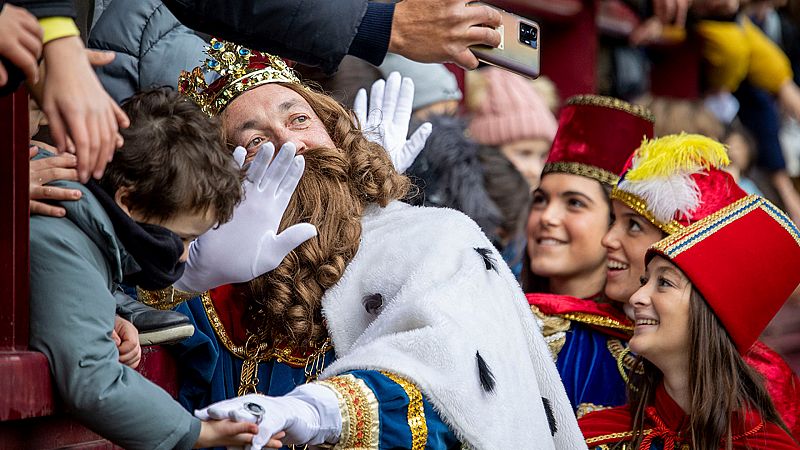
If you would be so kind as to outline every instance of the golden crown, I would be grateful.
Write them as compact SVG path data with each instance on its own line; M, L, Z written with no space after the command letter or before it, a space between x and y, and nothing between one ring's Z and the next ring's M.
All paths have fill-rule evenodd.
M251 50L245 47L226 41L212 39L205 51L208 57L201 66L196 67L190 72L182 71L179 77L178 87L180 93L188 97L200 106L204 112L210 116L217 115L223 110L239 95L257 86L270 83L294 83L302 85L301 81L295 73L281 58L265 53ZM209 85L205 81L205 73L210 70L219 74L219 78Z

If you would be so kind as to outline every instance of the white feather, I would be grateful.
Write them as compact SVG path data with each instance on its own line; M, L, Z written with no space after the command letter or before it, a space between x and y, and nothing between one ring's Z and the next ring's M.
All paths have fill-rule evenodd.
M632 181L624 180L620 182L619 188L638 196L646 202L650 211L659 222L668 223L677 218L688 218L699 207L701 200L701 193L696 183L689 173L682 172L670 177L659 177L644 181Z

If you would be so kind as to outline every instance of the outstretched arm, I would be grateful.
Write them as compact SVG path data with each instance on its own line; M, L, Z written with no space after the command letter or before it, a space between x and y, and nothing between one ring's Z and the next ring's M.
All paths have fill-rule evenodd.
M486 6L467 6L464 0L405 0L396 4L375 3L364 0L307 0L291 2L244 0L221 2L213 0L164 0L166 4L177 18L188 27L259 50L276 54L308 65L319 66L327 72L333 72L347 53L378 66L388 50L421 62L454 62L466 68L476 68L479 62L467 47L477 44L496 46L500 43L500 34L490 27L500 26L501 18L498 12Z

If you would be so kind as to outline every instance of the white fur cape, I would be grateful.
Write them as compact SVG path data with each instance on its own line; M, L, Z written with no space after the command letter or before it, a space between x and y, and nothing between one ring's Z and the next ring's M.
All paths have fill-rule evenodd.
M341 279L322 299L323 311L338 359L322 373L322 379L351 370L387 370L406 377L414 382L461 442L478 449L569 449L586 447L549 351L521 290L509 269L476 224L462 213L450 209L415 207L395 202L384 208L369 206L363 218L360 248ZM497 381L494 390L488 391L481 386L476 358L479 351ZM361 300L373 294L382 294L383 304L376 313L367 312ZM548 399L554 414L557 431L552 436L542 398ZM490 249L495 267L488 270L484 259L476 249Z

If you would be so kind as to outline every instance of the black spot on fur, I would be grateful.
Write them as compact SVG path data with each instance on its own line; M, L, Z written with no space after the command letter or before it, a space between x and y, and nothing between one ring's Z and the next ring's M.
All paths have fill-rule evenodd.
M542 397L542 400L546 414L548 422L549 427L552 435L554 436L557 431L557 425L553 410L549 399Z
M498 273L497 265L492 253L492 250L487 248L474 248L475 251L483 258L485 266L487 271L489 270L493 270Z
M490 393L494 391L495 385L495 379L493 374L491 370L488 366L486 362L482 357L479 352L476 352L477 368L478 366L479 377L481 385L485 391Z
M383 297L379 292L374 294L363 297L362 303L368 313L373 314L377 314L379 309L383 306Z

